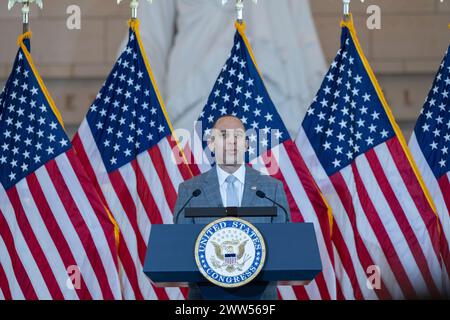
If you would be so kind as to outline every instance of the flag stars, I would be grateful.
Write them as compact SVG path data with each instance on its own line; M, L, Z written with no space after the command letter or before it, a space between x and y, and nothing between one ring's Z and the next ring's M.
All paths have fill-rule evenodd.
M258 104L262 104L263 102L263 97L262 97L258 95L256 98L256 103Z
M67 147L68 145L68 140L67 140L63 138L63 140L62 138L59 142L62 148L63 147Z
M54 148L53 148L49 146L46 150L48 155L50 155L54 154Z
M434 136L436 137L440 136L440 131L437 127L433 132Z
M335 159L332 164L334 165L334 168L336 168L340 166L341 161L337 159Z

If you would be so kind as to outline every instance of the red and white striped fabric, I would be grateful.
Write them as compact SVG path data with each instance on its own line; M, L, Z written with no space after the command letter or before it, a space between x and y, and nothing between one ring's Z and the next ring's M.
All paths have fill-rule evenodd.
M417 141L415 133L413 133L409 142L409 146L413 156L423 177L425 183L436 206L436 208L441 224L441 251L443 262L443 284L445 287L447 297L450 297L450 215L450 173L448 172L437 179L433 173L428 163L424 157L421 149Z
M115 218L120 230L119 253L120 274L124 299L181 299L188 293L175 288L160 289L153 286L143 271L143 265L152 224L172 224L172 214L177 195L176 191L179 183L191 177L188 167L176 166L172 161L173 150L177 149L170 136L163 139L156 146L141 154L134 160L114 172L107 172L87 122L84 120L72 142L82 163L93 180L97 188L101 191L103 199Z
M331 245L330 216L329 208L313 180L295 144L291 139L264 85L245 34L245 24L236 23L237 30L232 51L219 76L206 105L202 111L198 124L203 125L194 132L194 139L191 145L187 145L184 150L191 166L191 171L196 175L211 169L211 161L204 152L206 132L210 130L212 125L221 115L228 114L238 116L248 127L252 126L255 130L249 134L250 142L249 154L254 156L250 159L250 164L256 169L262 172L282 181L286 192L293 222L312 222L315 226L323 267L323 271L308 286L279 286L279 294L282 299L337 299L336 279L333 268L333 254ZM280 137L276 144L266 151L260 153L256 156L255 150L260 143L265 144L264 137L269 131ZM261 140L253 139L253 134L257 134L260 127Z
M63 129L61 117L35 68L28 49L30 33L26 33L18 39L20 46L12 72L0 97L0 272L0 299L58 299L121 299L116 242L116 230L114 222L103 205L89 178L80 163Z
M296 140L299 150L315 180L332 208L334 220L332 241L335 253L335 270L345 299L409 299L423 297L438 297L443 293L440 279L442 271L439 246L438 221L433 205L409 155L409 151L386 103L381 90L369 65L362 52L351 20L342 24L341 47L327 74L313 103L308 110Z
M73 150L72 149L50 161L7 190L0 186L0 288L6 299L121 299L121 292L117 266L117 250L114 238L114 226ZM80 286L78 290L73 290L70 284L77 279L74 271L80 274Z
M178 184L192 176L187 165L182 161L176 161L179 157L179 150L171 134L172 129L156 87L149 64L145 56L139 35L137 21L131 21L128 44L113 69L74 138L73 144L84 166L91 177L104 202L112 213L120 229L119 256L120 276L124 299L184 299L188 291L177 288L156 288L142 271L152 225L164 223L168 224L172 223L172 213L177 196Z
M450 88L450 61L449 48L447 51L441 63L421 112L417 120L415 128L409 142L409 146L413 156L417 163L418 169L422 175L425 183L436 206L437 213L441 223L441 252L443 260L443 283L446 289L447 296L450 296L450 201L450 163L448 160L448 152L450 137L450 117L448 112L450 104L449 94Z

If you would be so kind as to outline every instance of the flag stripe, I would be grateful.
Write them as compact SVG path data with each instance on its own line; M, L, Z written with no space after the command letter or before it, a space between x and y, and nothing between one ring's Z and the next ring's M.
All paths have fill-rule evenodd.
M310 298L307 292L306 286L291 286L292 292L288 292L284 288L282 292L278 291L279 296L284 298L285 295L288 295L288 299L291 299L291 296L288 294L294 294L297 300L309 300ZM269 172L267 168L264 164L266 160L265 155L263 155L258 158L254 159L254 160L250 165L255 169L259 171L263 174L269 175ZM288 192L286 194L288 201L289 206L291 207L290 203L295 203L292 197L292 194ZM297 215L297 217L301 219L301 216ZM292 211L291 216L292 218ZM285 184L282 185L285 186Z
M424 254L424 248L421 247L417 237L413 230L405 212L400 203L392 187L396 183L391 183L388 178L385 171L382 166L377 154L387 154L378 150L376 151L373 149L366 153L366 157L376 181L385 197L385 201L375 203L378 204L384 204L390 207L383 206L384 210L377 210L378 212L389 213L389 217L394 218L397 223L396 225L392 222L390 225L389 221L383 221L383 225L387 227L391 225L395 225L395 230L389 230L390 237L396 238L402 242L406 242L408 247L401 251L407 253L401 255L402 259L406 261L411 254L415 260L409 262L408 274L411 280L414 279L412 268L421 273L425 280L430 291L438 295L438 290L435 284ZM388 171L391 180L395 180L395 174L393 174L392 165ZM381 219L386 215L380 215ZM369 182L365 185L372 185ZM406 205L405 200L402 204Z
M346 289L343 294L347 298L353 294L356 300L361 300L365 298L361 290L355 266L362 267L359 263L359 260L356 265L351 261L357 257L352 257L343 237L340 230L338 225L335 225L333 229L333 239L335 246L335 251L338 255L335 255L335 272L342 286ZM347 286L344 287L345 283L343 279L347 275L351 284L351 288Z
M335 269L341 273L346 272L351 281L353 292L356 299L363 299L364 297L360 287L359 280L360 275L366 276L356 257L357 255L353 232L346 227L350 225L347 214L344 212L342 203L337 196L337 193L330 179L327 175L320 163L306 135L304 130L301 126L296 142L299 149L303 158L307 160L305 163L312 175L316 177L316 181L324 196L336 200L331 202L334 219L332 240L336 249L340 256L341 266L335 262ZM349 239L345 241L339 228L340 223L343 231L344 229ZM346 297L353 294L345 292ZM301 140L301 146L298 145Z
M69 189L69 187L66 183L55 160L52 160L45 165L53 184L57 186L56 190L63 203L65 209L74 226L79 226L79 230L89 230L85 220L78 206L73 197L73 193ZM108 276L104 270L98 250L94 241L93 236L90 232L86 232L80 239L82 242L88 258L95 271L95 273L99 282L104 284L108 283ZM103 285L101 288L102 296L111 300L114 296L111 291L111 287ZM65 175L69 174L66 170Z
M63 299L79 299L75 290L68 290L66 283L68 279L67 265L64 262L64 256L60 253L58 251L55 241L63 241L63 239L58 239L52 238L46 225L35 203L35 200L30 191L30 187L27 182L27 179L23 179L14 186L19 200L23 208L23 212L30 227L31 232L35 235L37 240L43 249L43 254L49 265L63 296Z
M340 283L337 281L336 285L337 287L337 300L355 300L354 291L352 291L353 287L352 281L348 275L348 273L344 270L342 260L341 262L340 257L335 247L333 247L334 255L335 265L338 266L335 270L336 278L339 279ZM357 290L359 290L358 284L356 283ZM344 290L340 287L345 287L345 290Z
M126 185L130 194L137 194L134 201L135 208L139 209L136 213L136 222L139 227L146 251L147 251L147 243L150 233L151 224L146 213L141 210L146 207L141 200L144 199L145 203L148 198L141 198L139 195L143 195L141 189L146 189L148 186L141 174L143 169L138 165L134 166L140 171L138 172L133 168L132 164L128 164L119 169L124 182L126 181ZM151 284L154 291L159 299L164 300L169 299L169 293L173 295L173 290L170 288L165 289L156 287L155 285ZM144 257L141 261L141 269L145 260L145 254ZM180 294L179 290L175 289L177 291L176 295ZM148 156L145 151L143 155ZM153 209L152 215L156 213ZM132 163L137 163L134 159ZM145 222L142 220L145 216ZM154 177L158 176L154 173ZM155 187L154 183L151 187Z
M450 186L448 178L449 173L442 175L438 180L436 178L424 156L424 155L417 141L415 133L413 133L410 140L409 144L411 151L415 158L420 172L421 172L425 182L432 196L438 212L441 225L441 252L447 275L450 273L450 254L449 250L450 236L450 198L444 195L450 194ZM450 288L450 280L448 276L444 275L445 281Z
M335 290L333 283L335 280L333 269L333 265L330 259L329 254L328 247L324 238L330 236L330 230L325 230L325 236L324 233L323 224L319 220L319 216L327 213L327 208L324 208L322 203L314 199L318 194L316 189L316 195L313 194L313 190L309 190L304 188L305 181L301 181L302 174L305 174L306 167L303 167L304 163L302 163L301 158L292 142L288 140L280 146L279 155L276 149L272 154L270 165L275 168L279 167L278 173L275 177L283 182L286 193L292 197L293 203L290 207L294 207L301 212L301 216L303 221L313 222L316 230L316 235L319 242L319 248L327 248L320 250L323 266L323 271L317 275L313 282L307 286L307 290L312 288L316 283L320 294L313 294L314 297L327 300L331 299L329 292L334 292ZM324 271L328 271L328 277L330 288L327 287ZM316 211L322 204L322 213ZM296 195L292 194L291 190L296 190ZM294 164L299 166L302 165L302 168L294 167ZM312 206L312 203L316 204L316 207ZM303 201L307 198L310 201ZM310 214L315 211L317 214ZM278 163L283 164L281 167ZM328 221L324 222L328 225ZM279 157L277 160L277 153ZM331 278L329 272L331 272Z
M347 215L350 223L351 228L353 232L355 243L356 252L362 267L364 271L370 266L375 265L358 231L356 215L355 209L353 206L352 194L350 192L346 183L346 180L339 171L330 177L330 181L331 181L339 197ZM390 293L387 290L385 285L382 280L381 289L374 293L383 299L390 299L391 297ZM358 279L362 279L359 276ZM346 243L345 239L343 242Z
M15 187L11 187L7 192L8 197L12 204L16 222L25 238L28 247L32 249L31 253L38 266L47 287L53 300L61 300L64 298L54 274L50 265L46 258L42 247L33 231L27 218L21 203L20 198Z
M134 203L133 198L129 191L120 171L114 171L109 173L109 178L116 194L118 198L125 213L128 217L129 222L133 230L136 237L137 249L138 256L141 262L145 259L146 249L146 245L141 233L138 227L137 222L137 218L136 207Z
M181 179L177 180L181 181L187 180L193 177L193 173L190 171L188 163L190 163L188 159L186 154L181 150L179 148L174 136L172 135L167 137L164 141L164 143L167 143L174 157L177 161L178 166L177 166L179 171L181 175ZM162 140L160 143L163 142ZM184 154L184 159L183 157Z
M138 300L143 300L144 298L143 294L140 289L147 284L141 281L137 268L140 263L137 257L135 258L132 257L131 252L127 246L126 241L123 236L121 231L121 233L119 248L120 264L122 265L126 273L128 279L132 287L133 291L133 297L127 296L124 296L125 299L130 299L134 298Z
M48 170L44 167L34 172L34 176L37 178L37 183L41 186L46 186L44 190L40 187L51 212L59 212L54 217L73 255L92 297L93 298L102 298L100 287L100 284L95 274L94 267L86 257L89 253L85 249L81 240L80 237L86 233L77 223L73 223L63 204L63 199L60 198L55 186L50 178ZM30 186L32 193L35 193L33 186L33 182L30 178L31 183ZM37 201L36 196L34 201Z
M165 162L158 147L148 149L148 153L151 157L153 166L163 186L162 191L164 192L160 196L164 195L170 209L168 210L172 211L175 206L177 195L176 191L172 184ZM171 166L176 167L175 163L171 163ZM170 158L165 160L170 161ZM161 140L165 141L166 139Z
M133 300L137 300L134 294L134 291L133 286L129 280L127 276L127 274L120 259L119 260L118 264L119 270L119 274L121 281L121 283L122 295L128 299Z
M280 300L294 300L298 299L292 287L293 286L278 286L277 288L278 292L278 296ZM306 300L308 298L305 291L305 296Z
M360 205L362 210L357 212L366 215L367 221L371 228L378 242L376 248L380 250L378 255L373 249L371 252L372 256L377 262L384 258L391 269L397 281L389 282L391 286L397 283L407 299L416 298L414 289L399 258L398 254L391 240L389 235L384 226L372 201L371 196L372 196L381 202L386 200L376 198L377 193L372 189L370 195L366 188L364 183L358 171L360 170L365 173L366 178L372 175L371 173L363 170L368 170L367 166L361 166L360 164L364 156L360 156L351 165L357 191L357 197L359 198L359 202L364 204L364 206ZM383 271L383 275L386 280L385 272L386 268L380 267ZM360 230L366 230L369 228L365 228L360 225ZM362 238L367 237L367 234Z
M99 182L87 155L82 141L80 137L80 130L75 134L72 144L79 160L87 174L93 183L94 187L99 195L103 203L107 208L110 211L108 204L100 187ZM86 120L84 120L80 128L85 127L86 123L85 124Z
M126 211L130 222L132 224L134 233L136 236L138 244L138 252L140 260L140 269L143 266L147 249L147 242L148 236L150 233L151 224L149 223L148 219L144 222L142 221L143 217L141 208L145 207L141 200L140 194L142 194L141 187L143 187L147 184L138 183L138 179L143 180L142 176L137 177L138 173L132 166L132 164L128 164L110 174L110 176L116 173L121 173L117 176L120 177L119 183L124 185L118 186L126 196L125 200L133 211L130 217L130 211ZM149 282L150 283L158 299L168 300L168 296L164 289L158 288ZM112 184L115 185L115 180L111 179ZM136 196L132 199L132 194ZM132 163L136 163L135 159Z
M259 167L260 171L268 174L271 172L273 177L283 182L283 184L291 211L291 217L294 215L292 212L300 212L298 205L306 201L297 202L298 199L304 199L308 196L300 182L290 159L282 145L264 154L260 158L260 162L256 159L255 163L264 163L266 167ZM323 271L316 276L316 277L308 286L294 286L294 291L297 295L297 299L330 299L329 292L324 277ZM319 241L319 247L322 247L323 234L316 234ZM306 206L305 211L309 210L314 211L314 208L308 206L309 202L307 202L302 206ZM298 195L296 200L290 190L296 190ZM327 255L323 260L324 264L330 262ZM298 213L298 220L304 221L304 217ZM309 221L312 222L317 223L314 218ZM283 167L279 167L279 163L283 163ZM277 160L277 154L281 158ZM321 250L321 255L325 254Z
M0 264L0 289L3 295L3 300L12 300L13 296L11 286L15 292L14 297L17 299L23 300L24 298L22 291L17 284L18 282L15 276L14 268L12 264L11 259L2 237L0 237L0 255L2 258L2 264ZM24 266L18 260L22 269ZM2 228L0 224L0 235L2 235L1 228ZM0 211L0 218L1 216L1 209Z
M153 197L153 196L141 169L141 167L136 160L133 160L131 164L136 175L136 179L137 191L140 199L146 199L146 201L143 201L142 204L148 217L151 224L162 224L163 222L157 206Z
M133 287L135 298L139 300L146 299L151 299L156 297L148 280L144 274L138 271L142 269L140 257L138 257L137 240L135 235L127 231L132 229L129 219L117 196L113 188L109 189L112 184L101 159L101 157L92 136L89 126L85 120L78 131L79 140L74 139L74 145L81 160L88 172L92 172L92 176L96 187L105 198L105 202L109 208L113 207L117 209L112 212L120 228L119 254L120 260L126 272L128 279ZM105 193L99 186L105 186ZM118 216L116 212L121 212L125 213ZM130 299L130 297L125 296L124 299ZM91 155L88 159L87 154ZM96 168L95 172L92 168Z
M380 239L384 241L384 238L379 238L380 230L374 230L370 220L371 216L367 212L369 211L366 207L371 205L364 202L365 198L360 191L361 191L360 186L356 184L356 178L351 165L343 169L341 172L347 183L348 189L353 191L353 206L355 214L355 221L358 228L359 235L364 246L373 261L373 264L365 267L366 278L373 273L374 267L379 269L383 287L390 295L392 299L404 299L404 295L400 286L396 281L395 275L384 252ZM370 291L374 291L371 287L373 281L371 282L366 281L366 286ZM358 160L358 156L352 164L355 165ZM362 154L360 158L365 157ZM381 269L384 272L381 274Z
M437 222L436 216L422 189L418 180L413 171L398 139L392 139L386 142L386 143L393 157L393 159L396 164L398 170L403 179L406 186L410 194L415 196L412 197L421 216L424 222L430 236L432 240L438 239L437 229L435 224L431 222L429 217L432 213ZM436 256L440 256L438 245L439 241L432 241Z
M40 215L43 223L45 224L46 229L52 231L49 235L52 239L52 241L60 255L66 269L66 271L68 266L78 266L78 265L66 240L54 216L40 185L35 174L30 174L26 179L28 184L29 190L34 200L34 202L40 204L36 208ZM80 279L81 284L80 289L76 291L80 299L93 299L88 289L88 287L84 278L83 272L81 272Z
M281 146L281 150L279 163L284 165L280 168L286 173L283 173L290 190L296 190L294 198L298 207L303 207L302 216L307 222L314 222L314 225L320 227L315 229L321 238L321 245L326 247L328 255L326 256L328 265L333 265L332 255L331 232L331 228L328 213L328 209L323 199L320 195L320 190L314 182L309 170L300 154L296 146L292 140L288 140ZM303 201L306 195L309 201ZM330 290L334 292L334 284ZM289 182L292 178L293 182Z
M117 251L115 247L115 237L113 221L109 216L103 205L100 205L99 201L93 201L93 199L98 199L96 193L91 187L91 181L79 173L84 173L84 170L75 172L69 159L71 156L73 161L78 161L73 157L74 153L69 152L55 158L55 164L54 168L58 170L56 175L64 180L68 190L71 195L77 195L71 198L77 207L84 226L89 231L90 240L96 246L90 247L89 256L93 250L92 257L95 262L93 266L96 271L97 276L100 285L105 287L102 291L102 299L120 299L120 286L117 269ZM101 222L110 224L107 238L103 228L104 226ZM89 196L83 191L89 189Z
M96 165L100 169L103 165L95 161L95 157L100 157L97 150L90 150L89 154L98 155L92 157L90 162L85 149L85 145L89 146L93 149L96 148L95 144L89 144L88 139L92 137L88 128L86 120L84 120L74 138L72 142L78 157L83 166L93 183L105 206L109 207L109 201L113 201L112 191L106 193L108 200L107 201L99 183L98 172L94 171L92 165ZM125 239L122 231L124 228L120 222L123 221L122 217L115 217L121 231L119 237L119 258L126 273L129 281L133 289L134 297L138 300L143 300L144 298L139 287L139 277L134 264L135 259L133 259L129 250L130 239ZM104 167L101 172L105 172L102 176L107 178L108 182L103 183L102 185L109 185L109 179L104 168ZM124 296L125 299L131 299L128 296ZM129 233L127 236L131 236Z
M104 237L99 234L99 238L104 239L111 250L103 253L108 255L108 259L111 259L116 265L117 270L117 260L112 257L109 253L117 253L117 247L115 237L110 236L115 233L114 225L115 221L109 215L95 215L95 216L102 228ZM78 179L79 184L82 188L83 192L80 194L85 195L94 213L97 212L103 212L108 209L107 206L99 201L94 201L94 199L98 199L99 194L93 186L92 181L88 175L74 175L74 178ZM73 148L65 153L67 158L67 159L70 164L69 168L71 167L74 173L77 172L84 172L84 168L82 167L81 163L77 157ZM114 288L114 283L119 283L115 281L113 282L110 281L110 285Z
M445 268L446 268L447 274L450 274L450 251L449 247L450 239L450 217L446 218L441 218L441 229L443 233L441 236L442 237L441 242L442 251L442 256ZM448 175L446 174L441 177L438 181L439 186L442 193L446 195L450 195L450 185ZM450 197L449 196L445 197L444 196L445 204L450 209ZM450 285L450 280L447 275L447 285ZM450 294L450 288L448 288L449 292Z
M167 199L163 196L164 192L164 182L159 178L155 164L147 152L145 152L138 156L137 160L142 174L144 178L143 182L144 181L153 196L154 202L158 209L158 211L150 213L155 215L159 215L155 221L160 221L159 223L171 224L173 219L172 210L169 206ZM170 180L166 182L171 184Z
M38 266L34 259L17 222L14 218L13 208L2 186L0 186L1 198L7 200L9 203L0 203L1 208L0 223L0 228L2 239L3 239L12 261L13 261L13 269L15 276L26 300L50 299L51 297ZM11 230L14 230L14 236L12 235Z

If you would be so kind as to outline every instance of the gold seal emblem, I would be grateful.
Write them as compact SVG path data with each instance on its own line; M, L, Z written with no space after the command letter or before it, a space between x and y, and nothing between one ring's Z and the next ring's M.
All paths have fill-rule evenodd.
M195 247L195 259L199 270L207 280L219 286L229 288L242 286L253 280L261 271L265 261L266 250L264 240L262 236L255 226L249 222L238 218L228 217L216 220L205 226L198 236Z

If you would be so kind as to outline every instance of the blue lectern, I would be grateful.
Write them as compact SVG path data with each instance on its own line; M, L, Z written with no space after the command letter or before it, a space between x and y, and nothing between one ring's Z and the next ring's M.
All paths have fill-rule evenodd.
M251 282L239 288L227 289L217 286L207 281L200 272L197 267L194 256L194 249L197 236L206 225L196 224L168 225L152 225L144 267L144 271L154 284L160 287L173 287L186 286L190 283L197 283L205 299L212 300L245 300L250 299L257 300L269 282L276 282L280 285L304 285L310 282L322 269L321 261L313 223L288 223L286 224L254 224L263 236L266 246L266 259L264 267L258 276Z

